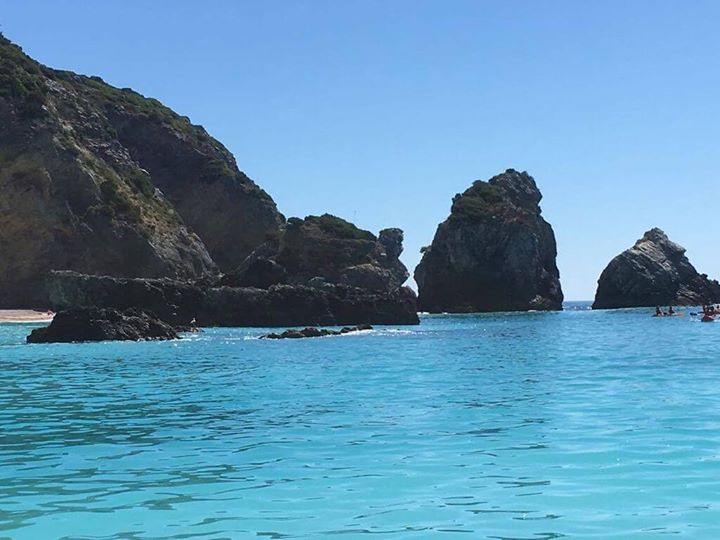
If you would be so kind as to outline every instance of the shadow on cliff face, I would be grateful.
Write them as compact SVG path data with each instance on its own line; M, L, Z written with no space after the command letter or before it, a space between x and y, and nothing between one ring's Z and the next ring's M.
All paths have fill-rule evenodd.
M418 284L420 310L431 312L471 312L539 310L561 310L563 298L556 261L557 252L554 234L550 225L542 218L539 203L542 196L531 176L510 169L486 182L477 181L463 193L454 197L450 215L438 228L432 243L424 252L422 259L415 271L415 279Z
M42 280L50 269L70 269L87 273L137 277L197 278L217 273L215 258L225 271L236 267L252 250L269 237L277 236L285 221L271 198L238 169L232 155L203 129L154 100L127 89L114 88L97 77L87 77L41 66L0 34L0 182L0 247L0 306L25 307L47 305Z

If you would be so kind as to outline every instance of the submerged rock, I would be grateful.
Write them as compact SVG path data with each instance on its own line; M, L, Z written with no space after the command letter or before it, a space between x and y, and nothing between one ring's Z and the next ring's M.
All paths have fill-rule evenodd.
M178 339L178 335L172 327L155 316L144 311L134 310L121 311L113 309L91 308L77 308L58 312L48 327L35 329L27 338L27 343L59 343L128 340L136 341L145 340L163 340Z
M486 182L477 181L463 193L454 197L450 216L439 225L432 243L424 252L422 259L415 272L419 295L419 306L422 311L437 312L469 312L543 310L561 310L563 298L556 261L556 244L552 227L542 218L539 203L542 196L532 177L526 173L510 169Z
M653 228L645 233L633 246L614 258L603 271L599 279L593 309L606 309L636 307L651 307L659 305L697 305L720 302L720 285L717 281L708 279L707 275L698 273L685 255L686 250L681 246L671 241L661 229Z
M261 336L260 339L291 339L311 337L336 336L366 330L372 330L372 326L368 324L361 325L350 327L344 327L340 330L336 330L313 327L307 327L301 330L289 329L281 333L272 333Z

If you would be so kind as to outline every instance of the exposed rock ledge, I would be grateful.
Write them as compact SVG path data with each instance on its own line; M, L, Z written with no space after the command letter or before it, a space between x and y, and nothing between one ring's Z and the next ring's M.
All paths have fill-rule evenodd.
M599 279L593 309L606 309L636 307L650 307L660 305L698 305L706 303L715 303L720 301L720 285L717 281L708 279L707 275L698 273L685 255L685 248L671 241L661 229L653 228L645 233L633 246L614 258L603 271Z
M112 309L90 308L80 308L63 311L57 314L49 326L33 330L27 338L27 343L60 343L127 340L137 341L144 340L164 340L177 339L178 336L172 326L160 320L151 314L137 310L128 310L123 312Z
M343 335L361 331L372 330L373 326L366 324L350 327L344 327L340 330L336 330L313 327L307 327L301 330L293 329L289 329L279 334L277 333L271 333L261 336L260 339L292 339L318 337Z
M322 282L318 287L299 285L274 285L266 289L246 287L218 287L211 283L177 281L168 279L134 279L90 276L68 271L50 272L47 285L51 304L55 310L93 306L123 310L135 308L154 313L162 320L175 327L187 327L193 320L199 326L255 327L302 326L306 325L333 326L368 324L418 324L416 295L410 288L402 287L390 292L378 291L371 292L353 287Z

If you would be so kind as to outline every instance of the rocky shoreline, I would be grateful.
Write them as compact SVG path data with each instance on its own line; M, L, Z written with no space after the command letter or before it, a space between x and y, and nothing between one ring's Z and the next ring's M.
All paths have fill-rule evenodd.
M302 285L273 285L267 288L215 286L211 283L183 282L166 279L138 279L91 276L65 271L51 273L48 279L49 296L53 307L59 311L79 307L98 307L122 310L135 308L151 312L170 325L183 327L193 322L199 326L252 327L271 327L312 325L335 326L366 324L418 324L416 297L411 289L403 287L391 292L373 292L343 285L324 284L318 288Z
M404 236L400 228L385 228L376 235L330 213L285 219L270 195L240 170L232 154L206 131L152 98L111 86L98 77L88 77L43 66L0 34L0 62L7 77L0 77L0 145L0 241L5 255L0 260L0 307L47 306L57 310L106 308L106 315L123 324L122 314L134 308L176 329L190 325L264 327L320 325L419 324L417 311L458 313L563 309L554 230L542 215L540 190L530 174L510 169L485 181L477 181L453 198L449 216L440 224L414 272L419 294L404 285L410 274L401 260ZM633 246L611 261L600 277L593 308L720 302L720 285L694 269L680 247L654 228ZM95 322L102 313L84 313Z

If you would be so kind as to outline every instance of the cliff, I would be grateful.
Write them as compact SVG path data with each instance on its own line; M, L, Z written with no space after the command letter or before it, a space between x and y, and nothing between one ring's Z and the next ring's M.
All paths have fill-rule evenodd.
M217 272L216 262L224 271L234 268L259 244L278 235L284 221L271 198L238 169L231 154L200 127L160 104L131 90L114 88L99 79L44 67L0 35L0 229L0 307L20 307L46 304L42 282L50 269L71 269L86 273L119 276L193 278Z
M653 228L645 233L634 245L614 258L603 271L599 279L593 309L605 309L635 307L650 307L660 305L695 305L720 302L720 285L717 281L708 279L707 275L698 273L686 256L683 247L671 241L661 229Z
M289 218L286 227L275 240L265 243L252 253L235 271L224 278L223 284L266 288L272 284L286 283L297 285L321 286L325 284L339 284L379 292L391 292L400 288L410 275L399 258L402 251L403 231L395 228L381 230L377 236L335 216L326 214L319 216L308 216L304 219Z
M560 310L563 298L556 261L556 244L552 227L542 218L539 204L542 196L533 178L526 173L510 169L486 182L478 180L464 192L454 197L449 217L439 225L431 245L424 249L423 257L415 272L419 295L419 306L422 311L437 312L475 312L537 310Z

